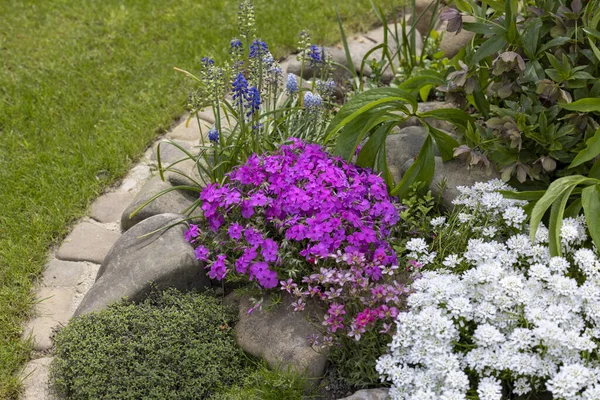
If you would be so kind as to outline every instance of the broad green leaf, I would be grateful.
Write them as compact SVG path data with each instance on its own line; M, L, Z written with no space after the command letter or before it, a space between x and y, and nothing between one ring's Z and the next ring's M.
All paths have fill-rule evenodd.
M397 186L389 193L393 196L398 196L401 201L409 192L412 184L419 181L425 182L428 187L432 180L435 167L434 157L433 142L430 136L428 136L425 141L418 155L416 160L409 168L406 172Z
M525 191L521 192L511 191L499 191L505 197L511 199L529 201L536 201L543 197L546 192L545 190L540 190L536 191Z
M410 113L402 103L408 103L413 107L413 111L417 109L417 99L409 93L399 89L385 87L373 89L360 93L349 101L340 109L327 128L325 141L330 140L333 135L353 119L362 113L377 106L391 108L397 108L407 113Z
M600 39L600 31L597 30L589 27L587 27L583 28L584 33L585 32L589 35L597 39Z
M574 189L578 184L592 183L596 180L580 175L573 175L558 179L551 184L546 191L546 193L537 202L532 212L530 226L530 235L532 242L535 238L535 234L543 217L548 209L554 202L558 198L566 191L570 189Z
M421 121L428 131L430 136L434 139L438 149L443 161L447 161L453 158L454 149L460 146L457 140L448 134L428 124L424 121Z
M596 184L584 188L582 192L582 204L589 232L596 247L600 250L600 184Z
M392 189L394 185L393 179L389 169L387 161L386 140L383 140L381 148L377 156L376 164L378 172L379 170L381 174L387 185L388 191Z
M569 218L569 217L573 218L577 217L580 213L582 208L582 202L581 198L576 198L566 209L564 215L565 218Z
M500 34L503 32L503 28L499 27L495 25L480 23L468 22L464 22L463 27L464 29L471 32L485 35Z
M433 87L432 85L428 85L421 87L419 90L419 95L422 101L425 102L426 102Z
M568 168L573 168L586 162L591 160L600 154L600 129L598 129L593 136L586 141L586 147L578 153Z
M460 127L464 130L466 130L468 123L474 123L473 118L468 114L461 110L449 108L443 108L416 114L420 119L427 118L433 118L448 121Z
M425 86L431 85L436 86L444 85L445 81L436 74L429 74L423 75L415 76L406 80L399 85L398 88L405 91L410 92L414 90L418 90Z
M346 160L350 160L353 156L359 144L370 131L378 125L382 123L390 120L386 110L381 110L375 114L371 113L368 113L360 115L350 123L340 132L335 144L334 153Z
M357 166L375 169L375 165L378 153L380 152L382 145L385 141L389 132L395 124L395 122L385 123L378 127L361 149L356 161Z
M535 57L539 40L540 30L542 26L542 20L536 19L535 21L527 26L523 35L523 45L525 53L530 59L535 59Z
M571 39L567 37L563 36L560 36L556 38L551 40L539 48L537 55L539 56L544 52L549 49L555 47L560 46L571 41Z
M507 42L502 35L497 35L490 38L479 47L474 56L472 62L473 64L477 64L484 59L501 51L506 46Z
M590 170L588 174L588 177L600 180L600 159L596 161Z
M569 103L559 103L560 107L570 111L585 112L600 112L600 98L585 98Z

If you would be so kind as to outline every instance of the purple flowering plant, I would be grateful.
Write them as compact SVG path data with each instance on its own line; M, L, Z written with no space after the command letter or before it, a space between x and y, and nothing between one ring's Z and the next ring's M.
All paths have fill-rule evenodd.
M191 224L185 238L194 244L196 257L203 261L210 277L217 280L246 280L258 289L286 292L295 297L294 310L302 310L310 299L321 301L327 311L323 322L325 342L331 342L336 335L347 335L358 340L366 330L375 328L388 331L408 290L394 279L398 268L396 255L386 240L399 218L398 204L388 196L386 186L381 177L328 154L318 145L305 143L298 139L290 139L291 143L283 145L275 152L251 156L246 163L228 173L229 182L224 184L215 183L204 188L200 195L204 217L203 226Z

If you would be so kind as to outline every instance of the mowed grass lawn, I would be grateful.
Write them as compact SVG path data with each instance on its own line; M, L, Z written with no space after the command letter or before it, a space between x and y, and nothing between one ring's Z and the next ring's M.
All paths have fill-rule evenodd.
M147 0L131 1L11 0L0 3L0 399L16 398L19 390L17 372L30 355L30 345L20 340L22 326L32 309L32 282L43 269L50 247L60 242L76 219L85 214L90 203L104 188L118 180L158 134L166 129L184 110L190 82L173 70L174 65L194 72L204 54L220 59L226 56L229 40L236 32L237 0ZM308 27L318 43L338 42L339 34L332 0L256 0L258 31L277 57L294 50L299 31ZM369 0L338 1L347 30L365 29L375 21Z

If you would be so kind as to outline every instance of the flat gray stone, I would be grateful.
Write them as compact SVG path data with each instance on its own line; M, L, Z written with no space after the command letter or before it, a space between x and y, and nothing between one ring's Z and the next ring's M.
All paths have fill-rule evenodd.
M211 284L202 265L196 260L193 247L185 240L184 235L188 225L183 222L166 230L161 230L148 236L144 236L157 230L182 221L185 217L175 214L163 214L149 217L123 234L110 251L99 270L95 283L87 293L76 311L75 315L81 315L100 310L125 297L129 300L136 302L144 299L151 289L151 283L160 290L171 286L181 290L201 289Z
M198 186L204 187L211 182L209 177L199 170L195 161L189 159L182 162L169 166L169 171L165 171L164 175L166 180L173 186L179 186L183 185ZM204 161L199 161L204 165Z
M73 262L54 259L48 263L43 273L43 281L45 286L54 287L65 287L76 288L83 283L90 270L94 269L88 262Z
M385 400L389 399L389 389L380 388L374 389L360 390L350 396L338 400Z
M33 360L27 363L22 372L24 391L21 397L21 400L53 400L56 398L51 393L49 387L49 370L53 357L46 357Z
M40 351L48 350L53 346L50 338L56 328L66 325L73 314L73 306L75 295L75 289L69 288L41 287L36 295L38 302L35 307L35 317L26 324L24 334L25 338L31 336L34 342L34 349Z
M308 386L314 385L315 381L323 376L327 360L326 352L317 353L309 344L307 338L314 334L320 334L314 323L319 324L323 321L324 312L314 304L308 304L304 312L294 312L289 306L294 299L286 294L278 306L269 311L270 300L268 297L263 303L263 310L257 309L248 315L248 311L252 305L248 296L241 297L239 305L239 321L235 328L236 340L243 350L257 357L264 359L271 367L285 371L289 368L301 373L305 373L309 379ZM308 319L312 320L312 324Z
M100 264L112 246L120 236L119 232L110 231L94 224L89 222L80 222L66 238L56 254L56 258L66 261L89 261L95 263Z
M176 140L168 141L164 140L158 142L153 148L154 150L151 157L151 160L158 161L160 151L160 160L163 167L188 157L178 146L184 149L188 152L194 155L198 154L198 148L188 141Z
M158 197L141 209L133 217L129 216L137 209L154 196L165 190L171 189L172 185L168 182L162 181L158 175L148 181L142 188L133 201L126 209L121 216L121 230L126 231L138 223L152 216L167 213L183 213L187 208L191 206L198 197L198 193L180 191L178 190L168 192Z
M102 195L95 200L91 207L91 211L90 216L97 221L103 223L114 223L119 222L122 214L125 209L131 202L135 196L133 193L127 192L110 192Z
M417 157L428 134L425 128L418 126L409 126L399 130L397 134L388 135L386 139L386 150L388 166L396 184L401 180L401 174L405 173L406 169L404 167L407 161L415 159ZM435 154L438 155L437 149L435 149Z

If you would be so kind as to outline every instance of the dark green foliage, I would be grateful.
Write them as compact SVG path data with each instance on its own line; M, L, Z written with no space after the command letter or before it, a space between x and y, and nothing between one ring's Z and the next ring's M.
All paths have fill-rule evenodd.
M293 371L285 372L276 371L269 368L264 361L254 366L254 371L249 375L237 386L233 387L225 392L212 396L209 400L302 400L305 390L306 378L298 374Z
M140 305L122 303L113 305L109 309L75 319L54 337L56 356L51 372L56 391L67 399L204 399L246 377L245 355L235 344L231 334L233 315L231 311L224 308L217 299L198 293L181 293L174 290L169 290L162 293L154 293Z
M370 329L357 341L349 337L342 337L340 341L340 345L331 347L329 358L337 371L337 375L349 384L355 387L361 388L372 387L381 387L382 385L375 367L377 359L387 351L387 345L392 339L390 335L378 333L378 329Z

